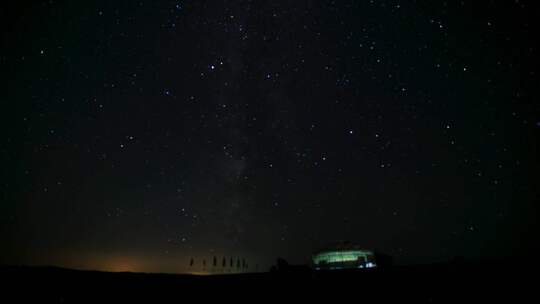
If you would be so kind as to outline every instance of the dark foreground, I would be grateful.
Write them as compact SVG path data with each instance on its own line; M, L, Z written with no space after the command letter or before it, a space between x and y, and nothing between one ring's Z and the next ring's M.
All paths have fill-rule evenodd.
M202 276L134 273L115 273L73 270L51 267L6 267L0 268L2 296L0 301L6 303L16 302L21 303L31 300L35 303L52 302L67 303L90 302L94 303L109 302L197 302L209 299L217 299L228 302L237 300L255 302L271 300L287 303L291 300L312 301L325 299L334 303L339 300L349 299L355 302L378 303L389 300L403 302L421 303L508 302L520 302L524 300L535 302L538 297L537 288L538 274L533 268L507 263L456 263L410 267L393 267L382 269L347 271L315 272L305 268L291 268L268 273L214 276ZM9 298L10 302L2 301Z

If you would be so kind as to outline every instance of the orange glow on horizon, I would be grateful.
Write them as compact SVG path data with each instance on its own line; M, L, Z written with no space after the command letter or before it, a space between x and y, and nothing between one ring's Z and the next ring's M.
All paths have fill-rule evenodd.
M144 272L144 268L141 263L137 261L133 258L122 256L117 256L113 257L109 257L105 258L102 262L98 262L97 268L105 271L118 272Z

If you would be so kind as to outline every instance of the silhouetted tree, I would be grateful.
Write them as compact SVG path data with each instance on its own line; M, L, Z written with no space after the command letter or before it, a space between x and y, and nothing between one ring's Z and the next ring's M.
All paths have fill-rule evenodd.
M289 264L288 263L285 259L281 258L278 258L277 261L277 266L278 270L285 270L289 268Z

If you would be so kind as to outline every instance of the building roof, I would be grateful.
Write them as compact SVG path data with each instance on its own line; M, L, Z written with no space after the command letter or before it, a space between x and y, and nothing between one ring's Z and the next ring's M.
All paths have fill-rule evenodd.
M345 251L361 251L373 253L373 251L365 248L357 244L351 242L345 241L337 241L339 242L330 243L316 251L315 251L314 255L315 255L326 252Z

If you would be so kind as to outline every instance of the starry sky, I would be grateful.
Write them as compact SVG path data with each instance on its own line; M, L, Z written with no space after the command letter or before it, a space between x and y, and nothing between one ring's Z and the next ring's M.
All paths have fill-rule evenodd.
M223 1L48 1L2 4L0 57L2 121L0 207L1 264L46 264L88 269L187 272L190 258L242 256L262 270L280 256L294 263L307 263L313 250L343 239L392 255L397 263L425 263L448 260L453 257L494 258L527 254L536 242L538 182L538 135L540 131L535 40L538 21L528 1Z

